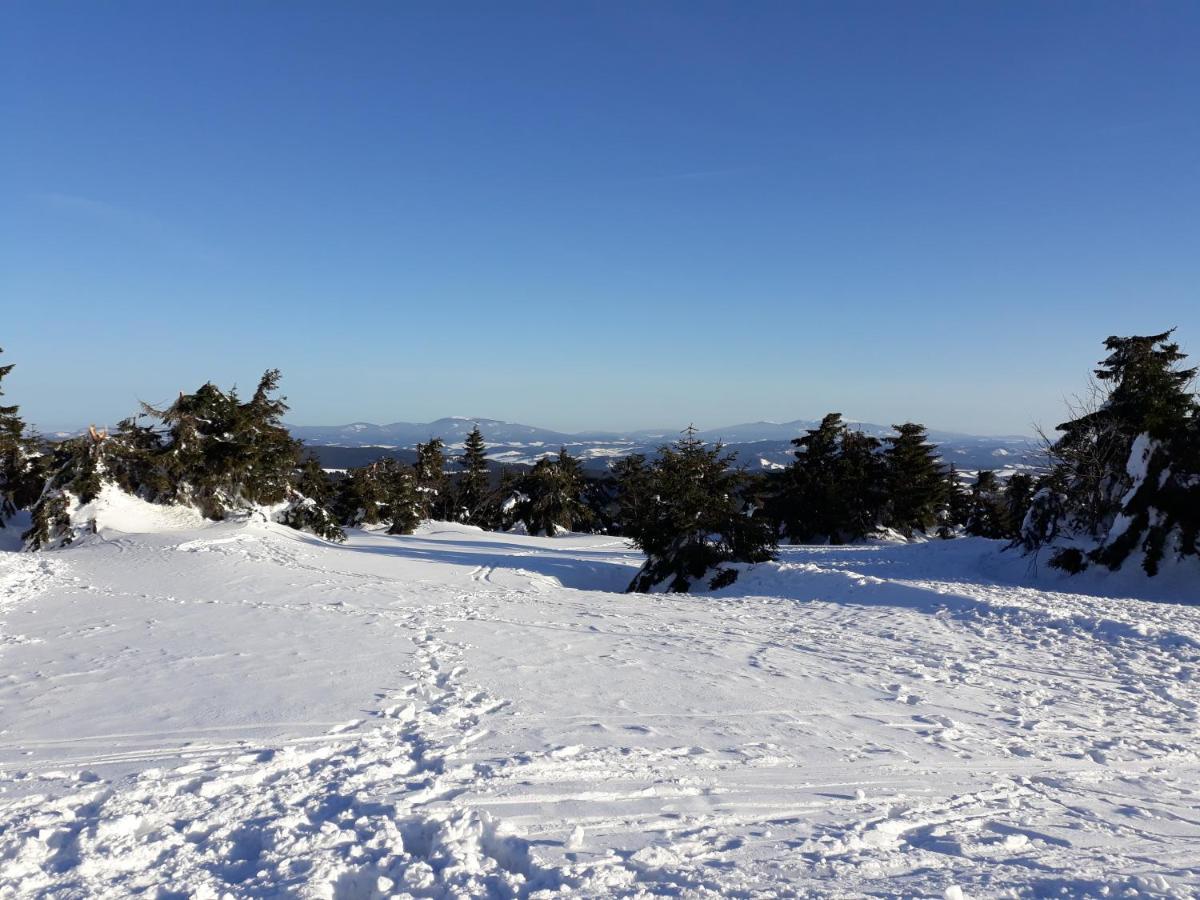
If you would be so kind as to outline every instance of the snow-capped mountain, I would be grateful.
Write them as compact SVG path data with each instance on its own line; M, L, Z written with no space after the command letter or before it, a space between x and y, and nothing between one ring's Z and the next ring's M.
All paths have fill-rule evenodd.
M307 442L330 468L365 464L388 450L403 458L416 444L438 436L451 448L461 444L470 430L478 424L489 447L489 458L501 463L528 464L563 447L584 460L585 467L604 470L613 459L633 453L654 453L659 446L677 439L680 428L645 429L621 433L597 431L570 433L489 418L448 417L427 423L398 422L382 425L361 422L338 426L289 426L293 435ZM792 439L817 426L817 420L800 419L787 422L756 422L702 430L698 436L709 442L721 441L751 470L776 469L791 463L793 456ZM963 470L1028 468L1041 464L1040 452L1033 438L1021 436L984 436L933 430L929 438L940 446L944 460ZM852 421L851 426L880 438L894 432L890 426Z

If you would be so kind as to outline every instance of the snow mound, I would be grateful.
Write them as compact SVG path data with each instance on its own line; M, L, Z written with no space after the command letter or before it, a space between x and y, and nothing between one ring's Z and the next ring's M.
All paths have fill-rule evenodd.
M94 500L86 504L77 504L70 512L72 521L80 524L89 523L92 533L115 532L125 534L144 534L190 530L202 527L209 523L196 509L187 506L153 504L125 492L113 484L105 484Z

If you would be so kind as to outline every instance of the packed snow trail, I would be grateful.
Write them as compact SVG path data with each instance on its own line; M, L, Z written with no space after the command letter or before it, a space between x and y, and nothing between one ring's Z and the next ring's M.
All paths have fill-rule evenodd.
M408 538L356 531L339 547L269 524L143 523L106 531L64 552L0 557L0 895L212 897L909 896L1196 896L1200 883L1200 608L1069 594L983 540L839 548L785 548L778 563L755 567L718 596L620 595L640 560L622 541L591 535L542 540L435 524Z

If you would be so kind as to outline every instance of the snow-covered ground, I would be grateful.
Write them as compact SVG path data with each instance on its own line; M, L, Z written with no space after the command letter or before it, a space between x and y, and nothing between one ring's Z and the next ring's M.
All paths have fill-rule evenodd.
M357 531L340 547L264 522L209 524L134 507L100 512L101 533L63 552L0 555L0 896L307 897L628 896L1195 896L1200 887L1200 607L1118 599L1123 582L1054 580L981 540L838 548L788 548L717 596L621 595L641 559L620 540L598 536L529 538L435 523L410 538ZM1161 595L1200 601L1200 587L1187 573L1154 589Z

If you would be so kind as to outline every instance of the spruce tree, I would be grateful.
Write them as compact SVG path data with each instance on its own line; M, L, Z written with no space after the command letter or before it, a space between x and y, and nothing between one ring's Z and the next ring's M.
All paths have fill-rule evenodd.
M893 426L897 433L885 438L884 468L888 499L886 523L909 539L916 532L926 533L939 522L946 507L949 493L943 469L938 460L936 449L929 443L923 426L912 422Z
M407 535L412 533L422 520L421 497L417 489L414 469L407 467L397 467L391 476L389 503L387 514L389 523L388 533L395 535Z
M695 429L690 427L673 446L663 447L649 469L649 503L644 516L631 525L628 534L648 558L628 589L645 593L660 587L683 593L698 585L716 589L734 582L738 571L727 564L770 560L775 543L773 531L765 516L754 517L739 490L744 480L742 473L733 468L733 455L725 455L720 444L710 448L697 438Z
M444 444L440 438L432 437L425 443L418 443L416 448L417 459L414 464L415 486L419 496L419 511L422 519L448 519L451 514L451 499L445 467Z
M517 514L525 523L530 533L554 536L558 529L579 530L591 522L591 512L583 501L584 480L580 461L569 454L564 447L556 458L546 457L539 460L528 474L519 483L519 489L524 498L517 507Z
M1062 436L1048 448L1055 468L1034 496L1018 540L1027 550L1052 547L1051 565L1076 573L1094 562L1116 570L1137 550L1147 574L1156 574L1164 558L1200 555L1200 405L1192 388L1197 369L1182 366L1185 356L1168 331L1152 335L1108 338L1104 345L1109 354L1095 372L1098 388L1096 399L1073 419L1059 426Z
M26 426L19 414L19 405L0 405L0 529L20 509L28 508L35 500L39 489L33 460L37 457L35 441L26 434ZM0 383L14 369L14 364L0 365ZM0 386L0 396L4 395Z
M882 466L877 439L848 427L837 412L824 416L818 427L793 440L796 459L792 466L774 479L774 489L767 498L766 509L784 535L793 542L839 544L864 538L877 529L883 501Z
M955 464L951 462L945 474L946 501L941 521L938 528L938 536L947 539L954 537L958 530L966 526L970 513L970 493L963 484Z
M342 543L347 537L338 522L333 507L336 491L330 479L315 456L307 456L296 471L293 501L280 518L280 523L298 530L306 531L328 540Z
M655 501L653 474L644 455L635 453L617 460L611 468L616 481L617 525L619 535L632 535L647 527Z
M1002 538L1008 534L1008 518L1001 485L994 471L982 469L978 474L969 494L967 518L965 525L966 532L971 535L992 538Z
M1019 534L1030 508L1036 488L1033 476L1024 472L1015 472L1009 478L1003 489L1004 536L1014 540Z
M488 527L490 506L488 467L486 457L486 445L477 424L466 438L463 454L456 460L463 471L458 484L457 499L460 521L483 527Z
M235 388L225 392L210 382L161 410L143 403L143 415L123 420L113 434L91 430L87 437L59 443L47 461L27 543L35 548L60 545L70 541L80 528L72 519L107 483L149 502L189 504L210 519L223 519L230 511L269 507L281 522L336 540L343 536L326 504L330 494L317 464L303 459L302 443L292 438L281 420L288 406L277 394L280 374L272 368L264 374L250 400L241 403ZM157 420L157 425L139 424L145 415Z

